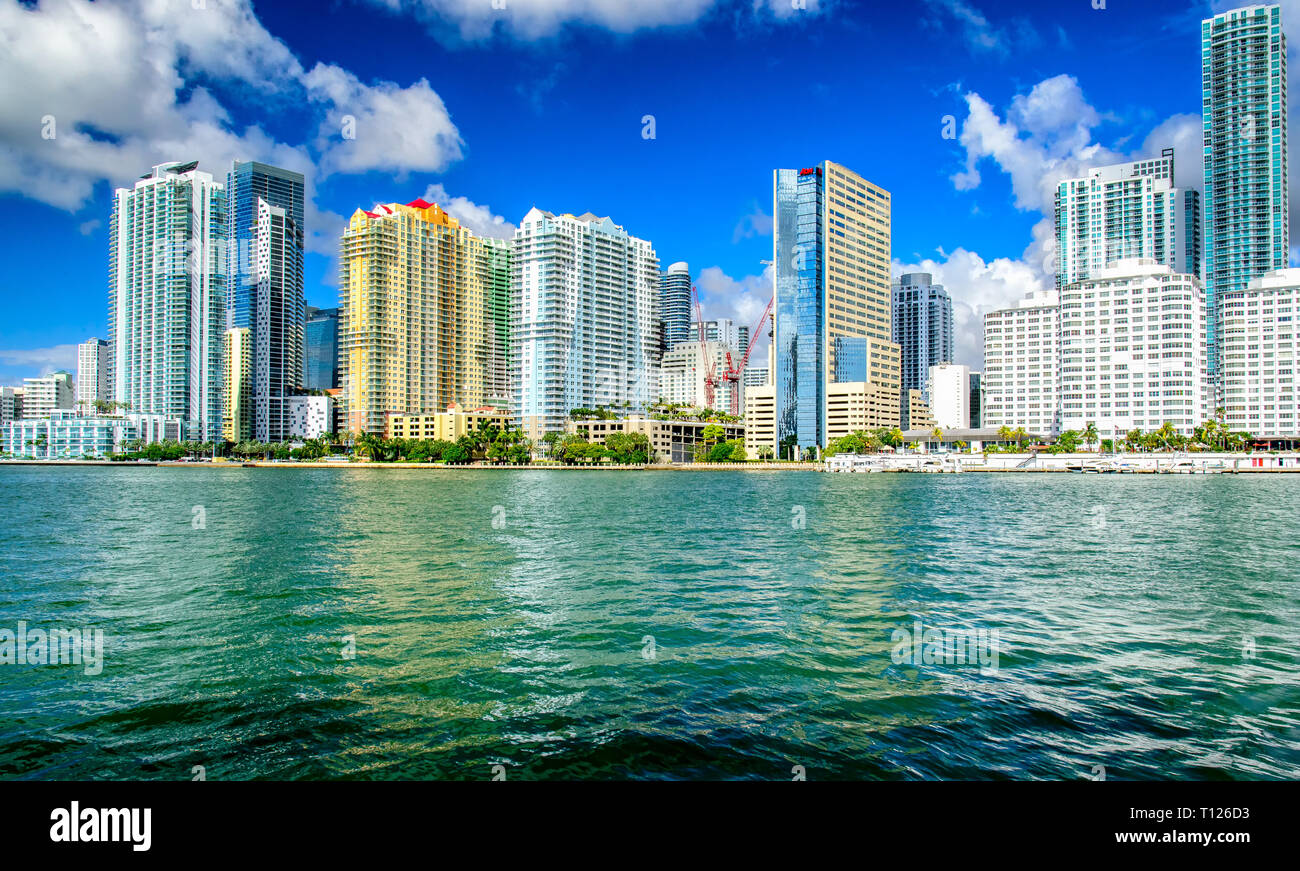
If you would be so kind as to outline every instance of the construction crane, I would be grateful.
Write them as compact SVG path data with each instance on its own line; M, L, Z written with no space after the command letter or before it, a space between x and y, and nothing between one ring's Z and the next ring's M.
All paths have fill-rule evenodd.
M702 314L702 308L699 298L697 286L692 285L692 294L699 331L699 345L701 358L700 367L704 372L706 407L713 408L717 380L715 376L716 361L708 352L705 323Z
M740 415L740 385L754 347L771 313L773 300L769 298L767 305L759 320L751 332L748 346L738 364L734 363L729 351L726 355L727 369L716 378L716 382L726 384L732 400L730 407L735 414ZM711 385L706 391L712 398L712 386ZM712 377L714 373L711 368L709 375Z

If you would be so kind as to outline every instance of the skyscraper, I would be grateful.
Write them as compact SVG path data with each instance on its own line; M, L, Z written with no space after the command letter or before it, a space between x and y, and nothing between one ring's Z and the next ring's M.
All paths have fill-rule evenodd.
M1217 299L1223 294L1243 291L1254 277L1288 266L1287 45L1279 4L1250 6L1224 12L1202 22L1203 101L1206 259L1206 291L1209 370L1217 383L1219 372Z
M1148 259L1170 267L1175 273L1201 275L1200 192L1175 188L1175 151L1166 147L1159 158L1091 169L1085 176L1061 181L1056 192L1057 288L1086 279L1122 259Z
M304 177L299 173L252 161L235 161L227 176L228 279L225 329L246 328L250 331L252 437L262 441L282 441L289 437L287 399L303 384L305 363L305 299L303 289L304 230Z
M931 398L926 387L931 367L952 361L954 344L952 302L944 287L933 283L930 273L902 274L892 287L892 339L900 348L901 390L921 390L928 402Z
M81 414L90 414L96 412L95 403L110 400L109 372L110 344L106 340L92 338L78 346L78 369L76 385L76 407Z
M416 414L442 412L453 402L474 410L491 401L504 406L509 352L508 318L510 251L508 242L475 235L437 205L418 199L405 205L394 203L354 212L342 239L339 340L339 373L342 389L341 425L349 431L382 434L388 413Z
M514 273L511 309L515 346L512 365L515 389L511 412L530 438L538 439L547 432L562 431L570 409L602 405L640 411L657 398L659 361L656 344L659 277L658 258L650 242L633 236L609 218L590 213L557 215L533 207L520 224L514 237Z
M110 278L108 324L113 349L111 359L112 399L128 402L132 412L181 420L184 438L203 440L219 438L221 425L222 354L226 296L226 206L224 185L192 163L159 164L129 189L116 189L110 228Z
M892 393L893 408L898 409L899 348L892 340L890 295L891 195L843 166L827 161L801 170L779 169L774 172L774 378L778 435L784 457L790 444L805 449L827 445L827 387L836 373L834 340L838 337L865 336L868 383Z
M338 354L339 308L322 309L308 306L305 331L306 361L303 387L307 389L320 390L332 389L338 386Z
M669 266L666 272L661 275L659 281L659 303L660 319L664 326L664 338L666 347L670 349L676 345L688 341L698 341L698 334L691 333L692 319L692 281L688 264L684 262L678 262Z

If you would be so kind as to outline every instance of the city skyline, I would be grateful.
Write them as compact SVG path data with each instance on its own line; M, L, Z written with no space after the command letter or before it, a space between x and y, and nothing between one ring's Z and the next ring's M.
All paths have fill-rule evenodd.
M257 69L273 63L306 70L289 84L310 93L325 119L311 118L310 137L295 118L298 145L265 111L280 95L248 93L237 73L187 43L174 22L148 22L163 37L177 35L177 69L185 56L194 72L172 98L193 104L196 86L227 111L226 134L198 144L181 138L149 163L197 158L214 176L226 168L213 161L232 157L265 161L308 174L306 286L308 304L337 306L335 221L357 208L429 194L454 213L501 233L532 207L604 214L654 244L664 262L691 262L707 316L755 322L766 285L760 261L770 256L770 212L764 183L773 166L805 165L823 157L851 166L896 195L892 272L929 271L954 295L958 361L978 367L979 313L1015 300L1045 279L1039 228L1049 216L1037 171L1052 163L1064 178L1094 165L1158 156L1163 147L1179 148L1179 173L1199 188L1199 154L1183 155L1200 140L1198 31L1202 17L1232 4L1149 3L1143 10L1005 11L1000 4L930 0L917 11L887 10L868 21L842 6L812 2L804 13L782 15L721 1L701 4L703 19L664 18L663 4L643 4L636 21L575 21L561 13L545 22L497 22L497 36L448 35L445 21L423 20L439 37L410 28L410 20L355 3L340 11L376 33L421 40L421 49L475 71L494 63L511 69L518 87L501 87L513 123L600 135L596 174L542 172L560 145L533 141L540 154L516 161L520 147L484 129L486 110L475 110L462 76L439 76L392 61L370 60L355 70L329 64L338 38L313 28L296 31L294 17L277 8L242 18L240 37L268 48ZM715 58L700 58L670 75L651 59L739 22L735 55L766 57L770 72L808 61L809 42L826 48L795 84L770 74L771 97L802 92L820 103L863 96L836 78L843 60L832 50L851 34L915 39L956 48L954 60L916 77L917 62L886 38L881 49L918 83L867 104L887 113L900 141L875 135L870 123L826 115L777 143L734 146L690 191L695 219L682 220L673 202L719 146L709 143L715 108L683 97L680 76L718 65ZM105 325L76 301L102 287L106 189L138 175L137 161L78 166L62 196L38 170L78 142L16 140L16 165L31 171L3 195L25 205L22 226L35 247L61 245L52 276L74 303L56 316L19 306L0 336L0 382L76 364L61 348L105 332ZM346 115L382 126L384 118L365 114L381 90L411 101L411 109L435 107L433 129L460 137L440 163L399 136L381 149L361 135L346 141L322 125ZM1125 29L1146 29L1143 51L1169 73L1134 106L1120 76L1090 61L1088 51L1137 52L1139 47L1101 39L1121 19ZM627 105L630 129L622 132L560 57L578 42L604 67L617 57L634 59L619 76L618 107ZM62 79L41 86L63 137L80 124L130 138L66 98L72 84ZM50 3L38 11L5 10L4 27L31 28L49 17L73 14L82 4ZM621 165L637 175L624 192L596 180ZM1026 78L1008 79L1010 49L1015 48ZM134 4L100 5L97 15L124 15ZM740 103L727 114L734 123L753 104ZM1000 152L994 143L1009 133L1013 146ZM1041 110L1047 103L1070 109L1058 115ZM262 136L233 133L251 123ZM954 15L957 6L977 12L971 19ZM950 115L955 139L942 138ZM653 132L641 121L653 114Z

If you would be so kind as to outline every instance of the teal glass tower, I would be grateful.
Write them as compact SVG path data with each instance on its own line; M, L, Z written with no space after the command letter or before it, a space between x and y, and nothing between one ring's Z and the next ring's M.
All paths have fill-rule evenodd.
M1202 22L1206 285L1208 361L1211 376L1217 384L1220 368L1218 303L1223 296L1243 291L1253 277L1288 266L1287 93L1287 47L1279 5L1255 5L1223 12Z

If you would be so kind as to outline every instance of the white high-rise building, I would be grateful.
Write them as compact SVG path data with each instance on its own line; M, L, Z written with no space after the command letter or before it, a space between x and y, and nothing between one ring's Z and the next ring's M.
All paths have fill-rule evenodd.
M948 363L943 363L930 367L926 384L926 395L935 425L945 430L960 429L969 429L971 425L970 385L971 371L968 366Z
M1090 279L1067 285L1060 292L1060 431L1082 431L1092 422L1102 438L1121 437L1132 429L1153 433L1168 422L1180 433L1187 436L1208 417L1204 287L1196 275L1175 273L1169 267L1148 259L1123 260L1094 273Z
M65 371L58 371L45 376L24 379L23 418L28 419L38 419L50 417L55 411L72 411L75 405L75 393L71 374Z
M112 343L111 374L112 399L129 403L130 412L184 421L186 439L206 440L220 438L222 415L222 360L226 299L226 214L224 185L192 163L158 165L130 189L116 189L110 231L109 339Z
M1033 434L1052 435L1057 434L1057 369L1059 297L1055 290L1030 293L1016 307L986 313L984 320L984 384L986 404L983 423L985 428L1022 428Z
M312 439L320 437L323 433L335 431L335 404L333 398L327 395L301 395L288 398L286 402L288 417L288 428L287 437L295 439Z
M657 330L659 281L658 258L650 242L634 237L607 217L560 215L532 208L522 220L513 239L514 265L510 312L514 344L512 413L530 438L539 439L547 432L563 432L569 411L575 408L611 407L632 412L641 412L659 396Z
M682 343L665 354L660 369L660 385L659 396L668 402L700 407L710 407L718 411L738 416L743 413L742 391L738 383L734 384L723 381L721 377L727 368L729 347L722 342L712 341L702 343L696 341ZM706 376L711 366L715 376L714 396L711 406L707 395Z
M95 413L95 402L110 400L109 371L110 344L106 340L92 338L78 346L78 370L76 384L76 406L79 412L86 415Z
M1168 147L1159 158L1094 168L1082 177L1061 181L1056 192L1057 288L1091 277L1119 260L1147 258L1170 267L1175 273L1201 275L1200 192L1174 188L1175 168L1174 149Z
M1300 416L1297 412L1297 364L1300 359L1300 342L1296 327L1300 312L1300 269L1285 269L1267 273L1251 281L1244 291L1224 291L1218 300L1218 315L1222 329L1220 340L1224 422L1229 430L1249 433L1257 438L1300 438Z

